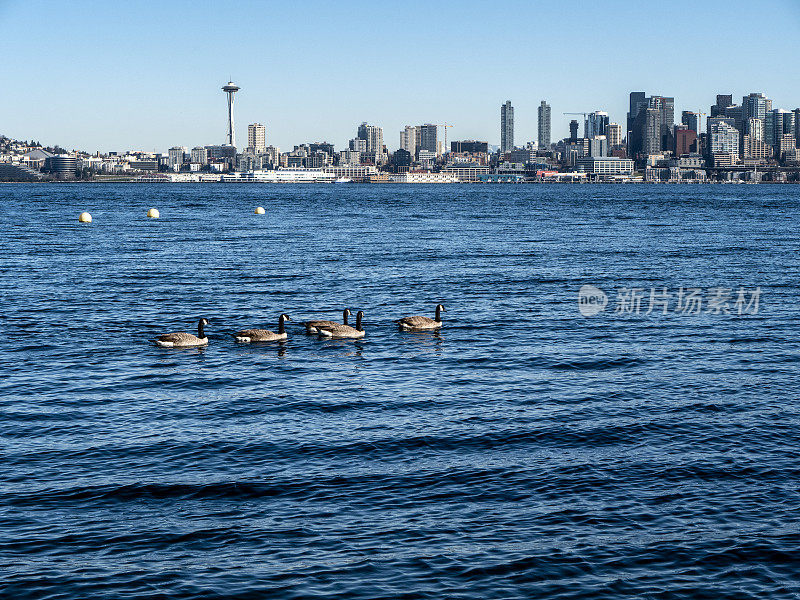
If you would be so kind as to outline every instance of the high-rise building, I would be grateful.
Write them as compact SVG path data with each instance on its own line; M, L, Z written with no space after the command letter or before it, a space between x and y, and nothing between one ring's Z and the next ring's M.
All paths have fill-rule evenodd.
M350 140L349 143L349 149L350 151L362 153L367 151L367 141L358 137Z
M734 127L730 118L708 118L708 149L710 155L721 153L734 155L738 160L740 146L739 143L739 131Z
M754 140L759 140L763 141L765 139L764 134L764 129L765 121L755 117L751 117L746 120L744 133Z
M743 118L745 120L751 118L765 119L766 113L772 110L772 100L768 98L762 93L752 93L747 96L743 96L742 105L744 111Z
M608 156L608 143L606 135L597 135L589 138L589 156L594 157L599 157Z
M740 132L744 130L747 119L745 115L745 107L738 105L732 105L725 108L722 114L726 117L734 119L734 125Z
M606 136L608 139L609 148L613 148L622 145L622 126L618 124L614 123L609 123L606 128Z
M382 128L364 122L358 127L357 134L358 139L363 139L366 143L366 152L372 152L383 153L383 137Z
M681 125L676 125L674 135L675 144L673 152L676 157L679 157L683 155L697 152L697 133L688 127L688 125L683 124Z
M726 95L716 95L716 104L711 106L710 115L711 117L715 117L719 116L724 115L724 112L727 107L733 105L732 97L731 93Z
M640 115L644 115L641 128L642 134L642 141L641 152L648 155L653 154L657 154L662 150L661 135L661 113L658 107L654 106L648 106ZM637 123L641 120L637 117Z
M168 164L174 171L179 171L185 160L188 150L186 147L181 146L181 147L176 146L169 149L168 154Z
M255 123L248 125L248 147L252 152L259 153L263 153L266 148L266 130L265 126L259 123Z
M630 125L628 140L628 154L633 157L639 154L656 154L673 147L672 134L674 123L674 98L659 96L646 97L643 92L632 92L631 97L631 111L639 110L637 114L629 113L628 118Z
M543 100L542 100L538 109L538 145L539 149L545 150L549 149L551 142L551 107Z
M786 144L783 136L789 134L796 135L795 113L784 109L774 109L766 113L766 117L764 123L764 140L769 145L778 148L782 143Z
M206 165L208 164L208 150L204 147L197 146L199 147L194 147L191 151L191 155L190 162L195 164Z
M377 165L383 164L387 162L388 156L384 149L382 128L364 122L358 127L357 138L363 141L365 150L361 152L361 158L363 163L371 163ZM359 148L362 147L359 143Z
M577 120L571 120L569 126L570 132L570 136L569 138L570 142L576 142L578 139L578 131L579 125Z
M797 147L800 148L800 108L792 110L795 116L795 135Z
M419 145L420 149L428 150L438 154L437 137L437 133L438 127L433 124L425 124L420 127L420 140Z
M596 111L587 115L584 125L584 137L591 138L598 136L605 136L607 127L609 122L609 118L608 113L600 111Z
M633 124L636 117L648 104L648 100L645 92L631 92L629 96L629 111L627 115L627 134L630 138L630 134L633 129Z
M777 140L775 148L776 157L782 160L784 160L786 153L793 151L797 148L794 134L782 134Z
M768 159L772 154L772 147L767 145L762 139L758 139L749 135L743 135L743 158L750 159Z
M696 134L700 132L699 114L691 111L683 111L681 119L682 124L686 125L688 129L694 131Z
M417 152L420 146L421 130L420 126L405 126L404 130L400 132L400 148L408 152L412 157L416 157Z
M514 109L511 104L511 100L509 100L501 106L501 138L500 151L503 153L514 149Z

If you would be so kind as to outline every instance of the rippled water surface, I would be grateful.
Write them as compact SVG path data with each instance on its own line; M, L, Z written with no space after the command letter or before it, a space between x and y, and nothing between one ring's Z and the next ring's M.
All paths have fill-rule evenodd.
M0 435L0 595L4 598L395 598L416 599L797 598L800 591L800 320L798 313L800 194L798 186L438 186L98 185L0 185ZM674 309L679 287L762 289L758 312L719 314L685 314ZM364 310L366 337L359 341L324 341L304 335L298 322L311 318L339 319L343 307ZM163 350L149 341L161 332L194 331L198 317L210 319L207 349ZM229 334L245 327L273 327L282 311L292 317L286 344L237 345ZM441 333L399 333L392 320L408 314L431 314L439 301L446 306ZM610 304L599 316L581 317L576 298L585 283L604 289ZM619 288L645 289L640 313L617 313ZM646 314L653 286L673 294L669 311ZM95 217L91 226L76 221L84 209ZM144 217L150 205L162 211L159 221Z

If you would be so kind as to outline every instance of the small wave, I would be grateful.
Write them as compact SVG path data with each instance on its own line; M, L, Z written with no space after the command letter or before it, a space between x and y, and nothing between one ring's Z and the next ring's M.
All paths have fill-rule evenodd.
M647 363L645 359L637 357L617 357L613 358L603 358L560 361L549 360L542 358L533 358L529 362L538 367L543 367L554 370L600 370L635 367Z

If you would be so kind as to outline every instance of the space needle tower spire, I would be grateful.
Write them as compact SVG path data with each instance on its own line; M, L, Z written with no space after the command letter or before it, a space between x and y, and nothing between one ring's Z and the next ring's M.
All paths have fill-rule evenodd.
M228 144L231 146L235 146L235 134L233 113L234 95L240 88L231 81L227 82L229 83L221 88L228 95Z

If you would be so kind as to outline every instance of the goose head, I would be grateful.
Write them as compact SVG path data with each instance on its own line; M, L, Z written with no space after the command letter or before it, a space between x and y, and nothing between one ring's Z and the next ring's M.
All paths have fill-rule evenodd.
M348 323L348 319L352 314L349 308L345 308L343 312L343 323L346 324Z
M279 318L279 326L278 333L282 334L285 333L285 322L287 321L291 321L290 317L289 316L285 314L281 314Z
M443 305L439 303L436 307L435 312L435 321L441 321L441 312L445 311L445 309Z

